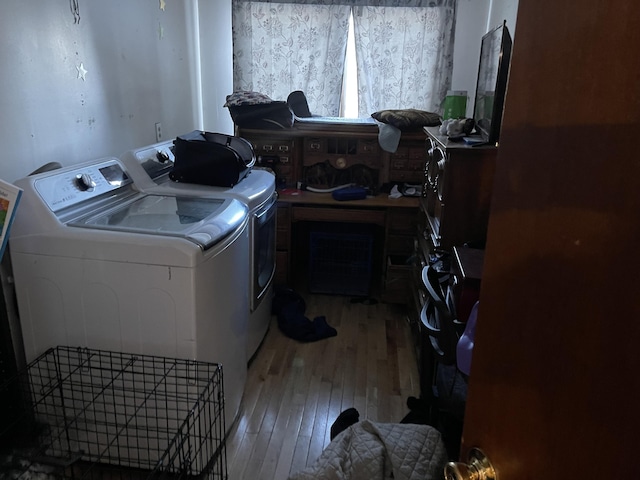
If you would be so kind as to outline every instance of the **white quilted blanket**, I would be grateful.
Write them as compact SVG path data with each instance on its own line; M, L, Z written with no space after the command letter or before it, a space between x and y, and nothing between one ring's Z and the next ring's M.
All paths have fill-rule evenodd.
M421 425L392 423L394 424L376 423L364 420L353 425L342 432L326 447L314 464L291 476L289 480L372 480L376 479L411 480L439 480L444 478L444 467L447 461L446 451L439 432L431 426Z

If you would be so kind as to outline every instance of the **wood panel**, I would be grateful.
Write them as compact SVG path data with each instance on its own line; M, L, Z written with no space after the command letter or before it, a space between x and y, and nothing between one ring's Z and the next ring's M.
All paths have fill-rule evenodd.
M635 479L640 396L636 380L640 365L639 291L640 183L637 136L640 129L639 63L635 60L640 42L640 6L639 2L551 1L520 0L510 76L499 148L481 291L462 452L478 445L489 455L501 480L586 478Z
M293 207L292 217L292 221L335 222L361 223L385 226L385 210L341 208L325 208L317 206L307 206L303 207Z

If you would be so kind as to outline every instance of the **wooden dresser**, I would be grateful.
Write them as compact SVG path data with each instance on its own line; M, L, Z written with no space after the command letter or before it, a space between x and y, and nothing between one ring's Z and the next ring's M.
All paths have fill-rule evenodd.
M497 146L469 146L462 142L452 142L445 136L438 134L438 127L425 127L427 137L426 194L422 200L422 210L426 218L431 243L436 250L451 253L452 248L466 243L483 244L486 238L497 153Z

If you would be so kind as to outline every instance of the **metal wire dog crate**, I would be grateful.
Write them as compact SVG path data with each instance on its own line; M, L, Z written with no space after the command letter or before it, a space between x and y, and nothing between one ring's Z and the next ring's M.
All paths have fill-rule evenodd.
M12 421L0 427L0 443L6 453L0 462L0 471L13 472L9 478L21 478L15 471L22 471L25 478L33 478L33 470L40 472L38 478L104 479L185 478L227 479L222 365L205 362L68 347L57 347L49 350L31 363L13 379L0 386L0 395L12 396L15 413Z

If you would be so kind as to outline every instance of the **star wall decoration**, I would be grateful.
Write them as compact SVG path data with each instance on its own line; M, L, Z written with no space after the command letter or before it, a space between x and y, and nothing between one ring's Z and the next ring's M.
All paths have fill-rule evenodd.
M78 79L83 79L81 80L85 81L86 74L89 72L84 68L84 66L82 62L76 67L78 73L77 76Z
M79 4L79 0L69 0L70 6L71 11L74 18L74 24L79 24L80 20Z

